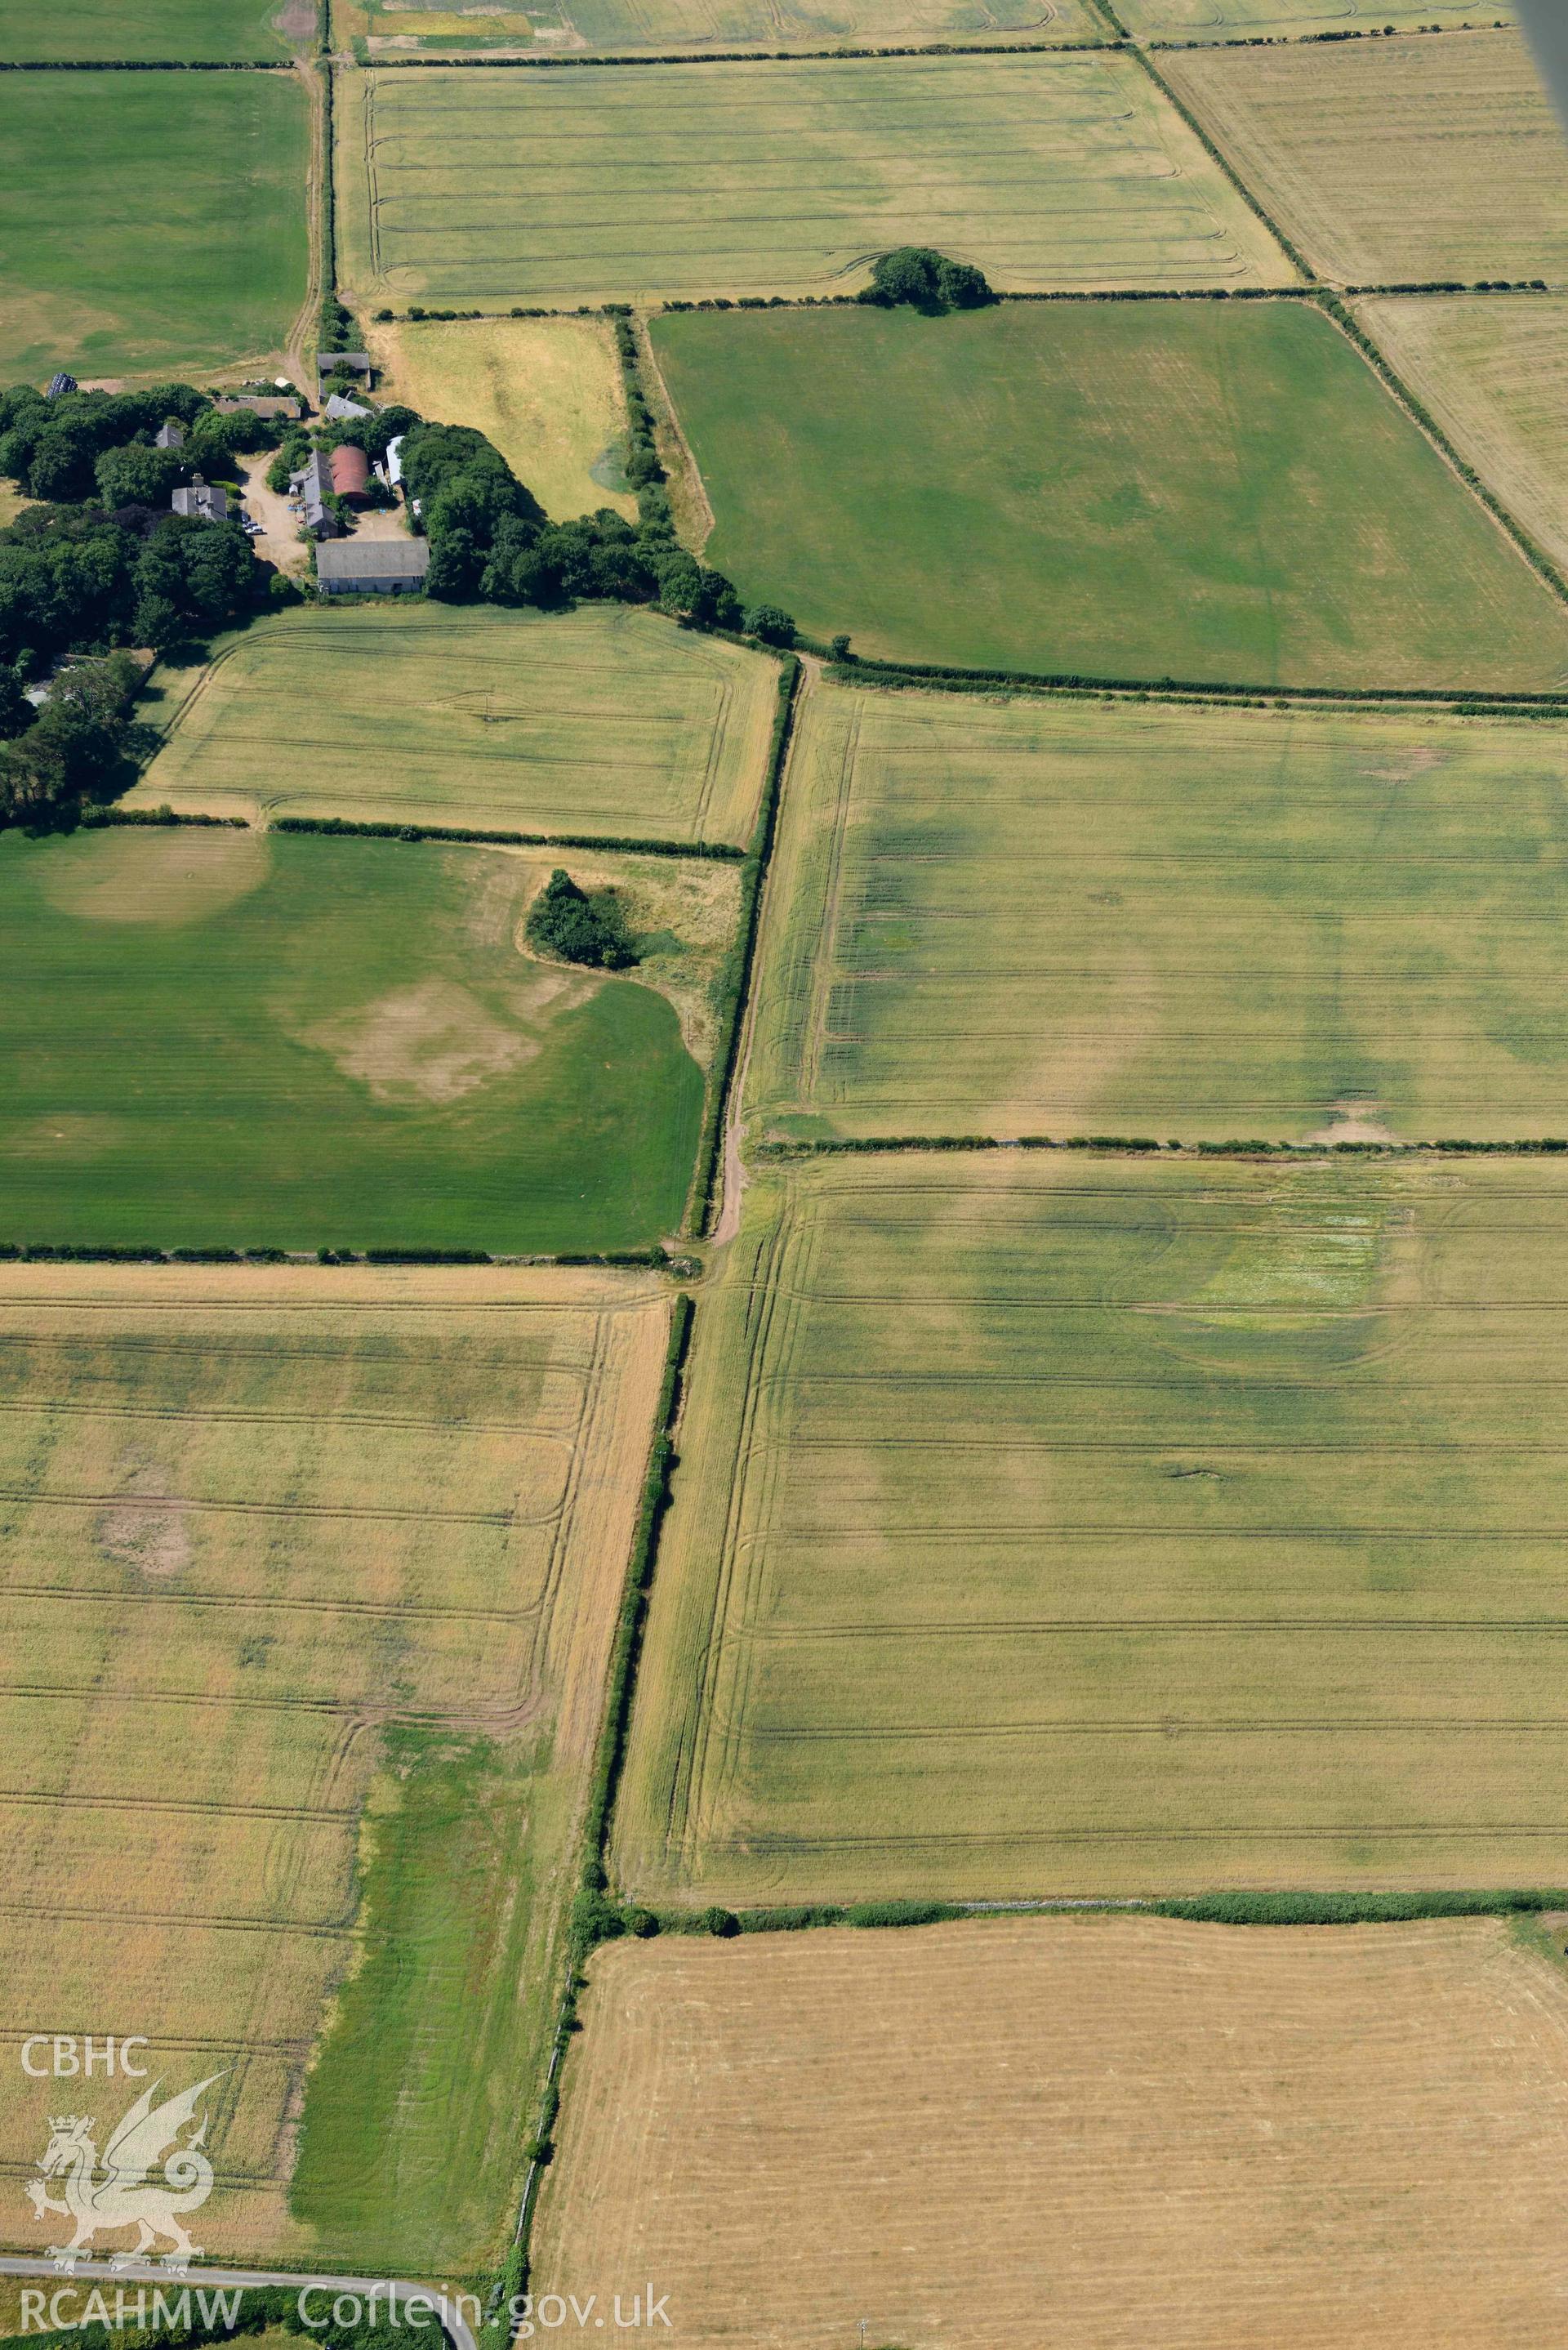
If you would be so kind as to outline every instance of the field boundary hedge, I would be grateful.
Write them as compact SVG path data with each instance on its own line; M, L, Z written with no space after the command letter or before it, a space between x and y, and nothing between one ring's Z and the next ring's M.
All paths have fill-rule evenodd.
M799 659L791 653L781 665L776 708L758 816L742 871L740 912L735 939L715 984L717 1037L708 1105L695 1167L686 1229L694 1237L706 1237L713 1222L725 1121L736 1076L741 1036L754 963L763 887L772 852L784 764L792 734L801 669Z
M691 1295L682 1290L675 1298L652 1435L622 1596L580 1842L580 1870L567 1937L567 1974L509 2255L493 2285L484 2334L491 2345L504 2344L511 2333L504 2304L525 2286L532 2223L542 2174L553 2153L553 2134L559 2110L561 2073L571 2035L576 2027L582 1962L595 1944L629 1930L646 1932L656 1926L650 1912L624 1910L607 1896L606 1846L623 1757L660 1526L670 1500L670 1479L677 1459L674 1444L695 1308Z
M0 73L16 72L293 72L289 61L275 56L272 57L238 60L140 59L0 60Z
M282 833L393 839L408 843L436 842L599 849L686 859L742 863L749 852L734 844L673 842L631 836L551 834L438 825L365 821L335 817L282 816L267 828ZM244 819L197 818L192 820L244 823Z
M784 64L817 61L872 61L887 57L962 56L1102 55L1133 47L1126 33L1114 37L1074 42L950 43L788 50L741 49L722 52L516 57L434 55L372 59L368 70L412 70L514 69L543 71L764 62Z
M1263 224L1292 264L1310 284L1316 284L1318 275L1279 225L1200 121L1171 87L1151 59L1147 47L1134 42L1110 0L1091 0L1091 5L1140 63L1154 84L1255 216Z
M89 829L128 827L224 828L252 829L247 818L203 813L177 813L168 806L130 808L113 804L102 806L90 806L82 812L79 828Z
M1023 289L992 288L993 301L999 304L1110 304L1134 302L1236 302L1314 301L1327 290L1316 282L1277 286L1153 286ZM614 303L600 305L514 305L497 309L438 307L417 304L400 313L389 307L376 317L399 324L425 325L597 316L627 317L631 306ZM865 307L858 292L757 296L753 295L667 297L647 304L643 317L720 311L799 310L834 307ZM1352 286L1342 289L1345 296L1438 296L1551 294L1546 280L1432 280ZM574 61L558 58L548 62L561 66Z
M1510 28L1495 22L1484 24L1423 24L1402 26L1364 26L1294 35L1245 36L1206 41L1152 36L1145 46L1163 52L1220 48L1314 45L1377 37L1397 39Z
M1295 704L1426 706L1461 713L1568 717L1568 691L1516 691L1438 687L1395 688L1235 684L1167 677L1156 680L1116 679L1074 672L1038 672L856 657L829 667L834 681L888 687L953 684L960 689L1019 689L1145 700L1173 700L1220 706L1284 707Z
M675 1259L659 1244L636 1251L543 1254L493 1253L486 1251L425 1247L372 1247L363 1251L321 1247L315 1250L220 1245L164 1248L154 1244L51 1243L0 1242L0 1263L131 1263L254 1265L314 1263L324 1266L402 1265L406 1266L516 1265L667 1271L680 1277L693 1269L687 1259Z
M991 1901L886 1899L857 1904L822 1903L726 1910L650 1910L659 1934L690 1935L707 1932L726 1939L751 1933L807 1931L836 1926L874 1930L1004 1918L1096 1914L1159 1916L1206 1923L1276 1926L1402 1922L1433 1918L1533 1914L1568 1908L1568 1891L1550 1887L1472 1890L1324 1892L1310 1889L1220 1892L1191 1897L1053 1897Z
M1501 1156L1549 1157L1568 1153L1568 1138L1488 1140L1447 1138L1409 1141L1343 1140L1319 1143L1248 1139L1184 1140L1109 1135L992 1137L983 1135L889 1136L764 1140L752 1145L752 1155L760 1159L790 1162L820 1157L911 1154L916 1152L981 1153L1004 1150L1090 1152L1099 1156L1272 1157L1320 1158L1326 1154L1368 1158Z

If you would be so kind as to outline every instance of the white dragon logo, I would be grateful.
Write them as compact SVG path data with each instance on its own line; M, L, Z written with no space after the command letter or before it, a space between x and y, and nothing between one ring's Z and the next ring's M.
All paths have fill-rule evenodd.
M70 2271L96 2235L135 2226L139 2232L138 2244L110 2260L111 2270L148 2258L157 2237L171 2242L163 2264L178 2274L201 2254L179 2215L199 2209L213 2189L214 2171L205 2152L206 2117L185 2146L175 2144L181 2130L194 2118L200 2098L223 2074L216 2074L154 2107L151 2101L161 2083L154 2081L119 2123L104 2150L101 2177L91 2115L50 2117L51 2135L36 2178L26 2186L36 2219L52 2212L74 2221L72 2241L49 2250L57 2268ZM64 2200L49 2196L45 2181L64 2175ZM161 2180L149 2180L149 2173L168 2148Z

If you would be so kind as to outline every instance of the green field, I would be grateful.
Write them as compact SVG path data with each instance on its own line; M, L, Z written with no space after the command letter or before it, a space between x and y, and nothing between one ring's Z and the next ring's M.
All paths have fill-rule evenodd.
M1324 278L1346 285L1539 277L1555 285L1568 281L1568 167L1563 135L1522 39L1508 28L1417 38L1238 48L1208 47L1160 57L1161 71L1281 227Z
M1298 685L1548 688L1568 662L1568 619L1331 322L1303 304L1008 305L931 320L908 311L665 316L652 321L653 343L718 520L706 553L748 596L781 602L814 635L849 630L861 654L1056 673Z
M0 854L8 949L0 1000L0 1235L23 1241L172 1245L432 1246L556 1253L643 1246L680 1224L704 1090L670 1002L638 982L545 966L519 955L513 936L545 864L501 852L221 831L119 830L28 845L11 836Z
M754 47L775 53L780 47L922 44L942 40L1096 42L1107 38L1107 28L1087 0L555 0L546 7L504 5L504 0L487 0L486 14L422 0L333 0L334 32L340 47L360 41L370 57L414 49L449 57L495 49L508 53L723 51Z
M1198 1139L1351 1137L1507 1139L1568 1133L1568 942L1563 918L1563 731L1528 723L1124 705L848 691L813 691L801 711L768 897L746 1100L760 1130L776 1135L1122 1134Z
M44 63L60 60L127 59L275 62L281 45L273 23L285 0L144 0L131 7L123 0L60 0L57 5L39 5L39 0L0 0L0 59ZM314 21L300 47L314 45Z
M914 240L981 265L1003 287L1277 284L1293 276L1280 250L1132 59L1094 56L722 64L556 73L431 70L339 76L335 112L339 267L364 306L429 297L458 307L846 290L865 281L876 253Z
M634 1891L709 1900L1155 1894L1229 1887L1555 1884L1563 1867L1561 1641L1568 1628L1558 1388L1568 1373L1568 1170L1556 1160L1270 1164L1000 1153L812 1161L756 1180L716 1299L700 1311L672 1509L661 1551L617 1830L617 1866Z
M173 719L170 738L132 797L134 804L268 816L304 813L541 832L745 843L753 823L776 695L774 662L636 609L601 605L552 616L422 603L281 614L229 640L209 667L171 683L147 713Z
M0 140L0 380L42 380L61 366L85 379L215 367L269 353L281 345L306 295L307 268L306 212L309 130L306 88L293 74L55 73L6 73Z

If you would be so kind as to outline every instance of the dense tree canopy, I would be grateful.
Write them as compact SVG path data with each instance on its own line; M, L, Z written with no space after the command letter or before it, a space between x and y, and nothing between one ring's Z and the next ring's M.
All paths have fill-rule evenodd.
M34 502L0 533L0 823L50 829L76 823L84 802L111 800L131 781L141 738L129 715L141 671L120 648L171 649L232 623L252 607L265 577L240 526L174 515L171 492L198 473L228 467L235 454L266 445L274 429L247 410L221 415L204 394L187 385L167 383L136 394L70 393L50 401L26 385L0 394L0 467ZM160 449L155 436L171 419L183 427L181 448ZM37 709L24 689L39 679L50 684Z
M618 892L609 887L586 892L563 868L556 868L530 908L525 933L532 945L566 961L597 968L624 969L637 962L636 944L626 920Z

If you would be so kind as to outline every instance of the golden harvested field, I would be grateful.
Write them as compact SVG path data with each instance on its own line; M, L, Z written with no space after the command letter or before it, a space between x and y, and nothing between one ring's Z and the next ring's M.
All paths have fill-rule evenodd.
M626 414L621 374L607 321L572 318L384 324L367 327L367 340L383 377L383 390L434 421L472 426L484 432L555 520L565 520L607 505L635 521L637 500L625 485Z
M1441 36L1247 49L1210 47L1161 57L1161 69L1259 199L1316 268L1335 284L1379 284L1443 278L1540 277L1554 284L1568 278L1568 155L1522 40L1511 28Z
M1242 1162L1006 1152L819 1160L772 1168L753 1181L717 1295L701 1308L617 1825L618 1866L634 1892L696 1902L1193 1893L1219 1886L1428 1887L1568 1882L1561 1762L1568 1584L1558 1391L1568 1372L1568 1168L1556 1160Z
M1445 32L1515 16L1511 0L1488 0L1483 9L1471 0L1117 0L1117 14L1135 34L1147 37L1223 43L1258 38L1298 38L1330 33L1380 33L1386 26L1405 30L1440 26Z
M89 1268L0 1267L0 1513L5 1560L0 1781L7 1824L0 1871L8 1961L0 2042L0 2164L8 2183L5 2240L25 2250L59 2241L59 2220L28 2220L18 2183L32 2174L63 2086L27 2079L15 2055L26 2032L143 2033L170 2092L217 2074L208 2141L219 2178L196 2239L223 2254L474 2267L495 2253L520 2166L517 2113L531 2104L557 1986L561 1917L669 1326L666 1302L650 1277L543 1269ZM87 2100L105 2133L135 2091L98 2080Z
M1467 461L1559 565L1568 565L1568 298L1538 296L1518 301L1473 297L1376 298L1356 303L1358 317L1408 385L1443 426Z
M1088 55L721 63L554 73L446 69L339 74L335 109L339 265L360 307L430 300L455 307L848 291L866 281L875 255L902 242L928 243L983 267L1002 288L1239 286L1295 282L1284 255L1131 57Z
M769 887L746 1101L760 1131L775 1137L1132 1134L1158 1139L1519 1139L1568 1131L1568 958L1561 897L1563 729L1533 722L1061 702L818 687L802 703Z
M457 57L483 50L509 53L691 51L863 46L960 39L1093 42L1106 39L1106 27L1087 0L556 0L546 7L508 7L500 0L442 8L419 0L332 0L337 41L363 40L370 57L416 51Z
M551 615L423 602L277 614L229 640L204 669L172 676L161 711L169 736L129 804L265 818L302 814L564 834L744 844L754 821L777 695L774 661L629 607L597 605Z
M597 1953L533 2247L535 2292L628 2296L652 2276L681 2350L826 2350L857 2338L919 2350L1367 2350L1439 2344L1447 2350L1532 2350L1561 2336L1568 2202L1568 1984L1560 1967L1492 1919L1325 1929L1233 1928L1104 1915L618 1944Z

